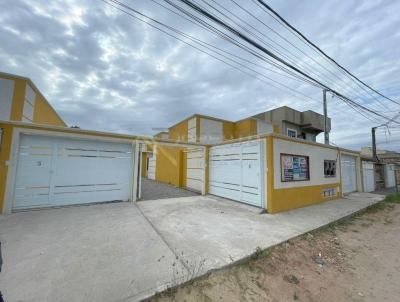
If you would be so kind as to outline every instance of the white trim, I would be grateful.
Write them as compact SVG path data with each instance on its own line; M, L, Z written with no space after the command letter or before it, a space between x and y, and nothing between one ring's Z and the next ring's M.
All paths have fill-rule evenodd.
M260 159L261 163L264 163L264 165L260 164L261 170L261 187L262 191L261 192L262 196L263 208L265 210L267 210L268 206L267 193L270 188L268 188L268 184L266 183L268 170L266 152L267 148L266 143L267 145L267 141L261 138L260 143L260 149L261 147L260 154Z
M140 145L135 141L133 141L132 144L132 155L133 165L131 189L131 199L132 203L137 201L138 179L138 174L139 164L138 162L140 149Z
M46 131L33 129L23 128L13 128L11 145L10 152L10 157L8 161L8 169L6 183L6 188L4 196L4 200L3 213L7 214L11 213L13 205L15 186L18 157L20 141L22 134L31 135L48 136L64 138L79 139L100 141L107 142L132 143L132 160L135 160L135 142L130 139L122 139L118 138L102 137L91 135L86 135L70 133L66 133L51 131ZM131 201L136 201L136 195L133 186L134 175L132 173L131 186L132 190L131 195L132 196Z
M206 195L206 189L207 185L206 180L206 173L208 164L207 157L207 148L203 147L203 162L202 177L203 183L201 193L202 195Z
M293 138L297 138L297 136L298 134L296 129L288 128L286 130L286 135L289 137ZM287 132L291 131L295 132L295 137L289 135L289 133Z

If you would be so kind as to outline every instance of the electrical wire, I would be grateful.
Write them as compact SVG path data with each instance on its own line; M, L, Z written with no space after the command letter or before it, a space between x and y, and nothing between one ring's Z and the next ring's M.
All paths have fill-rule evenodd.
M357 77L344 67L337 62L323 51L316 45L312 42L304 35L281 16L267 4L266 4L264 0L255 0L260 4L266 9L274 15L277 19L294 32L310 45L315 50L320 54L327 59L344 72L354 80L368 88L380 96L400 106L400 103L384 95Z
M208 12L197 6L193 1L185 0L178 0L185 4L190 8L204 17L217 24L221 27L250 45L261 51L278 62L288 67L301 75L317 84L321 85L325 89L330 91L340 98L345 99L350 102L355 106L363 110L376 115L386 120L390 120L390 118L386 116L364 106L354 101L328 86L324 84L319 80L312 77L306 73L276 55L255 41L244 34L240 30L235 29ZM393 122L400 124L400 122L394 121Z
M315 102L317 101L307 95L288 86L268 77L263 74L240 63L222 54L217 52L217 54L246 69L258 74L261 78L242 69L234 65L229 63L222 59L215 56L204 50L197 47L192 44L187 42L155 25L142 19L109 2L112 2L134 12L139 15L167 28L172 31L178 33L195 42L204 44L203 47L207 49L212 50L211 48L206 46L208 44L198 39L194 38L156 20L138 11L119 1L115 0L100 0L103 2L140 21L145 23L150 26L160 31L169 36L174 38L187 45L203 53L208 55L221 62L237 70L250 76L266 83L278 89L283 90L282 87L294 93L298 94ZM263 80L265 78L276 84L271 84L270 82Z

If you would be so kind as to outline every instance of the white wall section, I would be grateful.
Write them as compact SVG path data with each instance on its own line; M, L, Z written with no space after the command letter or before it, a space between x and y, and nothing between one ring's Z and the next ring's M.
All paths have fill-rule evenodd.
M257 119L257 134L259 135L273 133L273 128L272 124L266 122L261 120Z
M209 144L214 144L219 143L223 141L223 122L209 119L201 118L200 119L200 143Z
M186 184L187 188L200 192L202 192L203 188L204 180L204 148L187 148L187 157Z
M338 151L334 149L321 147L307 144L280 139L274 139L273 149L274 155L274 188L276 189L296 187L300 187L338 183L340 182L340 168ZM309 158L309 168L310 180L283 182L281 180L281 154L286 154L308 156ZM332 160L336 161L336 177L325 177L324 172L324 160Z
M9 121L11 117L11 114L13 98L15 82L13 80L5 79L0 79L0 120L2 120Z
M23 114L22 121L27 122L33 122L34 111L36 96L36 94L29 84L26 84L25 96L23 110Z
M197 132L196 121L196 117L193 118L188 120L188 142L196 142Z
M156 155L157 157L156 150L156 145L154 145L153 149L153 153L148 153L148 166L147 177L150 179L155 180L156 178Z

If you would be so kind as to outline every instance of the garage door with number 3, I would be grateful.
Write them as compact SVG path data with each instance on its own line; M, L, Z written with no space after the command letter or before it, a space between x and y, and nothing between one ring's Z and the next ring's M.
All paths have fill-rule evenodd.
M133 167L132 148L131 143L119 143L90 140L85 140L42 136L36 135L21 135L18 159L13 208L17 209L101 202L120 200L129 200L131 195Z

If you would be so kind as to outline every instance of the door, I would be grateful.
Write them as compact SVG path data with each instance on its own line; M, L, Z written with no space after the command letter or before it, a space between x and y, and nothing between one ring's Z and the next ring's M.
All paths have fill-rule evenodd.
M104 142L98 141L31 135L21 135L17 168L13 208L18 209L38 207L57 206L121 200L127 202L131 197L133 162L131 144Z
M386 188L390 188L395 187L396 183L395 178L395 165L393 164L386 164L384 169L385 173L385 186Z
M341 165L342 181L343 193L349 193L357 191L357 159L355 156L347 155L342 155L341 158Z
M250 141L252 142L239 143L217 146L210 148L209 169L209 192L212 194L260 207L264 207L264 188L265 188L263 176L264 170L263 146L262 141Z
M375 190L375 186L374 169L374 164L371 162L363 162L363 178L364 188L364 192L371 192Z

